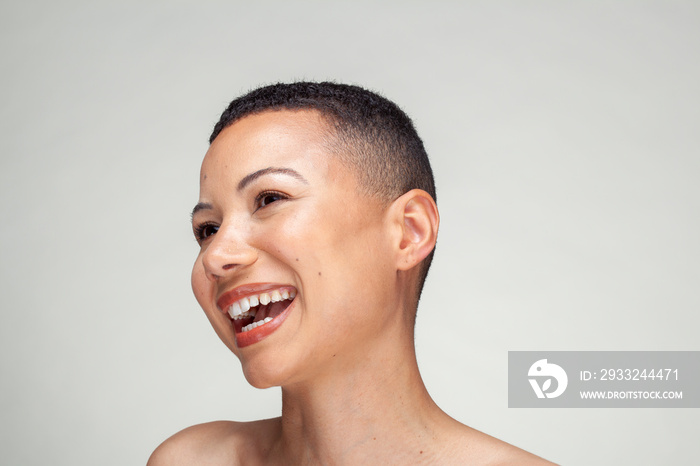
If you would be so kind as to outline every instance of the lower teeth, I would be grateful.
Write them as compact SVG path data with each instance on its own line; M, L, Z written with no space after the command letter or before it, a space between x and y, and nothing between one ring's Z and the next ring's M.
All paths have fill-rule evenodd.
M242 328L242 332L246 332L251 330L259 326L269 322L274 319L271 317L266 317L266 318L260 321L254 322L250 324L245 326Z

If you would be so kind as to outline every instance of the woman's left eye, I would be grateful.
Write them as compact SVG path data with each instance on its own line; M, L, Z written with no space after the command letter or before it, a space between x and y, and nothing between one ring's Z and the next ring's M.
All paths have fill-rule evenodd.
M256 199L256 210L265 207L270 204L278 201L287 199L288 197L281 193L273 191L266 191L259 194Z

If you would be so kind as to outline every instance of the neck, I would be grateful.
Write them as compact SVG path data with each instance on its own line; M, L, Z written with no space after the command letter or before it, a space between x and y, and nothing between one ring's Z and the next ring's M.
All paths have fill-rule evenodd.
M335 368L306 382L283 387L282 429L278 452L293 464L308 463L364 464L377 462L377 451L384 452L396 461L397 455L420 449L421 441L429 441L436 425L447 417L430 398L418 370L411 334L397 345L396 339L386 338L363 351L361 358L355 354L351 360L338 361Z

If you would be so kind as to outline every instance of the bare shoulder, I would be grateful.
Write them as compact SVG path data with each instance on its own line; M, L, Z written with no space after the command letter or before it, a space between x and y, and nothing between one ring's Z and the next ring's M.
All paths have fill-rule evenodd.
M486 464L497 466L517 465L522 466L549 466L556 464L524 450L502 441L494 439L496 443L492 449L492 456Z
M515 446L474 429L462 425L461 434L456 441L453 451L455 454L452 458L455 464L480 464L492 466L506 466L510 465L529 466L539 466L556 465L551 462Z
M248 422L218 421L193 426L185 429L173 435L156 448L146 466L230 465L247 464L255 463L263 458L267 446L260 443L260 439L269 439L274 437L274 433L279 424L279 419L269 419L260 421Z

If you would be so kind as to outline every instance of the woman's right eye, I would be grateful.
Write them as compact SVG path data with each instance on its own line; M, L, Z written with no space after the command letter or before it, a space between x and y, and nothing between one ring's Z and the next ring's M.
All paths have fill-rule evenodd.
M205 223L200 225L195 228L195 236L196 240L200 243L205 240L212 236L218 232L219 226L215 224L209 223Z

